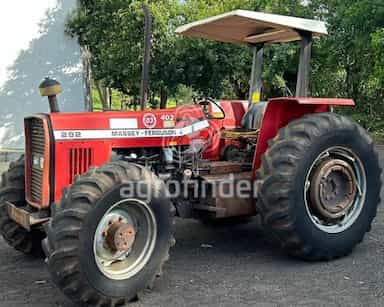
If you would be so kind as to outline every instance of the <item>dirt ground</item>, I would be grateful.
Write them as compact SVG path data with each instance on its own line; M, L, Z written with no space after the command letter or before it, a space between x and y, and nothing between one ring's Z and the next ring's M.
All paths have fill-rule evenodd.
M176 228L177 245L172 250L170 262L166 265L165 274L152 292L145 293L132 307L147 306L175 307L188 306L325 306L384 306L384 209L380 208L374 227L362 244L358 246L352 255L336 261L311 264L289 258L267 243L257 220L249 224L232 227L221 227L214 229L200 224L194 221L178 221ZM0 307L50 306L74 307L55 288L51 283L43 261L29 258L19 254L8 247L0 239ZM384 147L380 147L381 159L384 160Z

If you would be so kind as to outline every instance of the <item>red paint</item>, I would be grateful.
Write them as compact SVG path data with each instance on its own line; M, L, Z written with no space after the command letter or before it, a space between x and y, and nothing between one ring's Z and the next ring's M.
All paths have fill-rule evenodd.
M253 165L253 170L254 178L258 168L260 167L262 155L265 153L268 147L268 141L275 137L280 129L285 126L290 122L296 119L300 118L306 114L326 112L329 112L332 105L347 106L354 106L355 104L353 100L345 99L330 99L308 98L276 98L269 101L263 117L255 155Z
M225 119L221 122L223 122L223 126L227 129L231 129L236 128L241 126L241 121L248 108L248 102L246 101L223 101L219 103L223 109L225 113Z
M210 144L203 154L203 158L209 160L220 160L221 149L225 146L229 145L232 141L221 139L221 131L225 129L227 130L241 127L241 121L248 108L248 101L233 100L235 101L222 101L218 102L224 111L225 112L225 116L224 120L218 119L214 119L210 120L210 127L206 131L202 132L203 138L210 138Z
M76 176L84 173L92 166L100 166L109 161L112 149L111 145L108 141L98 140L92 140L88 141L59 141L55 142L55 161L54 180L55 184L54 197L55 202L58 202L61 198L62 190L73 182L73 180ZM77 150L77 154L72 151ZM87 155L83 154L88 151Z
M34 207L38 208L42 207L43 208L49 207L50 203L50 186L49 177L50 161L51 153L50 144L49 127L47 118L43 115L35 115L34 117L40 118L43 123L44 137L46 141L45 146L44 152L45 152L43 169L42 184L41 191L42 189L41 201L36 199L32 194L32 184L30 181L32 170L32 159L25 159L25 169L26 173L25 175L26 199L29 204ZM31 157L31 147L29 135L30 131L28 127L28 120L25 120L26 149L26 157Z
M110 160L112 150L122 148L162 147L170 145L188 145L191 141L190 135L180 137L134 138L87 140L58 140L54 142L54 187L54 201L58 202L61 198L62 190L73 182L74 177L87 171L90 166L101 166ZM155 123L155 129L170 128L169 124L173 120L177 128L188 126L195 122L206 119L205 115L200 106L192 105L172 109L137 112L112 112L90 113L57 113L49 114L53 131L68 130L110 130L110 119L136 119L138 129L146 129L143 119L145 114L149 114L145 118L151 118L151 122L146 122L147 125ZM276 136L279 130L291 121L309 113L328 112L331 105L354 105L353 100L294 98L277 98L269 101L262 122L253 165L254 174L260 166L261 157L267 149L269 140ZM244 101L221 101L220 104L227 116L224 120L218 119L209 120L211 126L197 133L194 137L199 137L210 141L209 145L202 157L211 161L220 159L220 150L230 142L221 138L221 130L241 127L241 121L247 109L248 103ZM49 193L49 183L44 179L44 200L42 204L33 204L34 206L43 208L49 206L46 198ZM48 147L44 168L45 179L48 178L50 154ZM48 139L48 124L45 119L46 136ZM27 142L27 156L30 156L29 146Z
M163 147L175 142L179 145L189 145L191 140L189 136L184 137L170 138L138 138L90 140L59 140L55 142L55 167L54 172L55 176L54 199L57 203L61 198L62 190L73 182L74 177L87 171L88 166L99 166L104 164L110 160L110 156L113 149L124 148L153 147ZM169 128L171 127L164 127L164 119L173 118L178 128L187 126L197 120L204 120L205 116L200 106L195 105L191 105L165 110L150 110L135 112L111 112L89 113L53 113L49 115L51 119L52 127L54 131L67 130L105 130L110 129L110 119L121 119L128 118L137 120L138 128L142 129L146 129L143 119L146 114L146 118L154 116L156 119L155 129ZM210 127L198 133L197 137L205 139L211 138L211 141L203 157L212 160L218 160L220 156L220 150L222 145L220 133L222 129L232 129L240 126L241 120L246 110L246 103L239 101L224 101L220 103L227 115L225 120L210 120Z
M150 113L156 117L156 124L152 129L164 129L162 116L172 115L176 121L177 120L187 117L201 119L206 117L199 106L194 105L192 106L186 106L163 110L156 110L136 111L138 112L130 111L124 112L120 111L112 112L99 112L89 113L85 112L81 113L54 113L50 114L54 131L55 130L97 130L110 129L110 119L122 119L126 118L133 119L137 119L138 129L147 129L143 122L144 115L148 117Z

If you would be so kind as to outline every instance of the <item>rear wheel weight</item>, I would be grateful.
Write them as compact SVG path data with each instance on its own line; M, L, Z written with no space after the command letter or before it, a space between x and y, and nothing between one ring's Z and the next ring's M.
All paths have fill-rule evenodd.
M82 306L122 306L135 298L139 292L152 285L154 279L160 272L168 256L172 241L171 229L173 214L172 205L167 198L164 184L148 170L141 166L124 162L112 162L82 176L70 187L60 203L48 228L47 246L49 246L48 265L54 283L73 301ZM145 182L144 188L150 191L150 198L145 198L134 189L129 198L122 197L122 188L135 186L135 182Z
M356 123L342 116L332 113L311 114L292 122L284 128L279 133L270 143L269 149L264 155L261 168L258 173L258 179L263 181L259 192L257 206L265 226L289 254L308 260L328 260L349 254L358 243L362 241L365 233L370 230L380 200L381 170L373 143L365 131Z
M306 177L304 193L305 208L312 221L319 229L328 233L340 233L352 226L359 216L362 211L367 191L366 174L362 163L359 158L351 151L342 147L332 147L321 153L312 165Z

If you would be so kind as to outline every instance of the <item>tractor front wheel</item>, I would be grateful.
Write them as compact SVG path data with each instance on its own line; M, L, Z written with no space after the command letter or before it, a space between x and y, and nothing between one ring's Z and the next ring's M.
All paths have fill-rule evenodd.
M371 139L359 125L345 117L330 113L323 113L307 116L292 122L282 129L272 141L262 160L262 165L256 177L262 182L258 197L257 206L265 226L289 254L308 260L328 260L349 254L356 245L363 240L365 233L369 231L380 201L381 173L378 157Z
M8 213L6 202L7 200L16 206L21 207L27 206L27 203L25 199L25 163L24 156L21 156L17 161L11 162L8 171L2 174L0 193L0 232L5 241L16 250L25 254L37 257L42 257L44 254L41 245L42 240L45 238L45 234L42 229L34 229L28 231L11 219Z
M65 192L48 228L48 237L44 244L48 257L48 266L54 283L73 301L82 306L123 306L136 297L140 291L152 286L155 278L160 275L164 262L169 258L169 250L174 240L171 233L171 229L174 212L171 202L167 198L165 184L144 167L124 162L113 162L93 170L77 179L75 183Z

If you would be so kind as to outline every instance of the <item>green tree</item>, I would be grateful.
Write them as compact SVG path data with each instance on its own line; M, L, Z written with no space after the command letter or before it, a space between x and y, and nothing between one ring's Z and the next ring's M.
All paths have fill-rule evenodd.
M161 97L163 101L169 96L173 96L181 84L189 87L203 95L246 99L248 92L252 56L249 48L204 40L184 38L173 33L176 27L183 24L236 9L246 9L308 18L321 19L327 23L330 35L314 42L311 81L311 94L317 97L349 97L355 99L357 106L354 115L367 128L376 129L384 115L384 109L382 105L384 76L384 6L381 0L217 0L155 0L147 2L154 16L154 26L151 77L151 85L152 97ZM143 1L135 0L95 0L83 2L84 7L73 15L69 23L69 32L78 37L82 44L87 44L92 54L93 76L95 80L131 96L138 96L143 49L143 15L141 9ZM295 90L299 50L297 43L268 46L265 51L264 80L264 97L271 97L290 94Z
M77 37L82 45L88 45L92 54L91 62L95 84L103 83L106 87L112 87L127 95L137 96L139 92L143 49L143 40L144 18L142 11L142 1L126 0L112 0L108 1L96 0L94 1L82 1L83 7L74 13L68 21L68 33ZM174 57L172 46L176 37L168 32L169 22L177 13L179 2L171 0L157 1L149 1L154 17L154 31L153 36L154 46L152 51L153 65L151 72L152 78L152 91L160 91L175 90L177 86L176 82L178 73L177 57Z
M345 97L353 98L357 104L357 108L353 111L354 116L368 129L375 129L376 123L382 120L384 114L383 105L383 85L380 81L383 76L379 74L384 64L379 61L382 57L382 44L380 47L380 36L384 23L384 3L380 0L312 0L309 7L315 12L315 16L319 17L328 22L329 35L323 39L319 41L315 50L313 87L316 94L322 96Z

